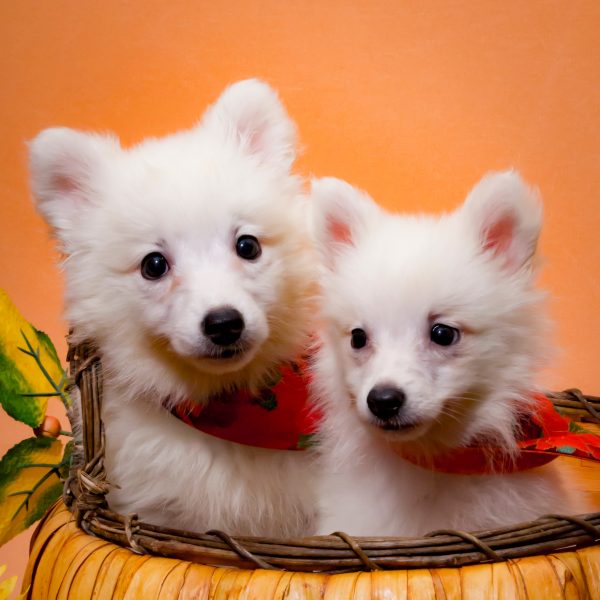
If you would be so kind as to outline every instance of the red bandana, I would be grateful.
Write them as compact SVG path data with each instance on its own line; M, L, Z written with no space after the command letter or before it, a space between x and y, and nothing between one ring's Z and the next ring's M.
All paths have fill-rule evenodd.
M232 442L261 448L281 450L303 450L312 444L312 440L320 415L308 405L308 378L303 374L306 370L305 365L293 363L281 367L277 378L256 395L242 389L213 396L205 407L191 401L180 404L171 410L172 414L189 425L203 432Z
M244 389L213 396L205 407L191 401L180 404L171 410L173 415L187 424L203 432L228 441L261 448L280 450L303 450L313 444L320 417L319 411L309 405L308 381L305 363L292 363L281 367L275 380L255 395ZM544 465L562 454L587 459L600 460L600 437L586 431L557 412L550 400L541 394L534 394L537 411L521 424L521 438L518 442L519 450L516 455L508 455L503 449L481 442L462 448L457 448L437 457L410 455L397 450L407 460L419 466L441 472L466 475L516 472Z
M468 475L502 473L511 473L541 466L562 455L600 461L600 437L585 430L558 413L549 399L541 394L534 394L537 411L521 423L521 437L518 441L519 450L516 455L508 455L504 449L487 445L481 442L469 446L447 451L443 456L427 457L406 454L398 450L402 457L416 465L432 470L446 473Z

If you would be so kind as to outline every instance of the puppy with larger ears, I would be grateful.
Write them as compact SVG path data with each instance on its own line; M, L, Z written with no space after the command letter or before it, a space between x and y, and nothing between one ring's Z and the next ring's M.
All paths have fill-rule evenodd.
M323 515L319 529L322 534L341 529L355 535L420 535L439 528L475 530L528 520L550 512L570 513L584 507L568 496L553 465L520 471L517 443L521 419L536 410L533 375L548 347L540 293L533 288L534 269L532 263L541 223L541 206L536 196L514 171L486 176L456 211L441 217L389 215L362 192L336 179L317 180L313 186L316 236L325 261L322 342L315 364L315 385L324 413L320 446L324 468ZM474 474L465 460L475 451L477 460L486 462L480 474Z
M215 527L235 534L299 535L310 531L314 509L309 461L305 453L264 449L233 443L196 430L171 414L182 402L200 407L219 401L220 409L227 410L227 394L262 389L280 365L297 357L305 349L313 309L314 274L300 180L290 172L295 155L295 128L273 90L255 79L229 86L196 127L161 139L149 139L130 149L123 149L115 137L60 129L47 129L30 143L31 184L38 209L52 227L65 253L67 319L74 328L75 341L93 339L101 351L105 373L103 418L106 428L106 467L111 489L108 499L112 508L154 523L199 531Z

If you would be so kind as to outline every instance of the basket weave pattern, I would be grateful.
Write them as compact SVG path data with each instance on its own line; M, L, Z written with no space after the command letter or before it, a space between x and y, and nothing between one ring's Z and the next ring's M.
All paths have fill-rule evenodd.
M111 511L105 498L110 488L104 465L104 435L101 411L103 385L101 358L91 342L70 347L69 356L72 384L79 387L82 403L83 445L78 449L84 464L74 466L65 485L64 499L79 525L85 532L128 548L139 554L149 554L207 564L244 568L332 573L368 570L455 567L530 556L589 546L600 540L600 512L576 517L565 515L547 515L535 521L487 531L467 532L446 530L433 532L422 538L352 537L344 533L298 539L279 539L252 537L232 537L221 531L209 531L204 534L161 527L140 521L136 515L122 515ZM582 395L577 389L549 395L559 411L580 421L600 422L600 398Z

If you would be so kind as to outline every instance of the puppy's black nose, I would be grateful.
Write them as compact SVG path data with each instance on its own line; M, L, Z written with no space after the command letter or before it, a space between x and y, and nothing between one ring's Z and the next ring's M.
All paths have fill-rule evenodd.
M242 314L233 307L225 306L212 310L206 314L201 324L203 333L216 345L223 346L227 346L236 342L240 337L244 329L245 324Z
M371 389L367 397L367 403L370 411L377 417L383 420L387 420L397 415L405 402L406 399L405 394L402 390L394 387L381 386L377 386Z

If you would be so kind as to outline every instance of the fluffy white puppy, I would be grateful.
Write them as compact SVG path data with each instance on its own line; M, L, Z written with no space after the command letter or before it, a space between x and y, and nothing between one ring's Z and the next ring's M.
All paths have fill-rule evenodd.
M568 496L553 465L514 473L469 475L440 472L426 466L435 458L475 443L504 448L509 457L517 455L516 436L520 417L531 410L534 374L549 345L539 291L533 288L534 270L532 264L543 214L536 193L529 189L515 171L485 176L457 211L440 217L390 215L376 205L366 194L337 179L324 179L313 182L315 233L324 259L322 344L315 364L315 385L324 413L321 446L324 474L321 533L343 530L356 535L419 535L442 527L474 530L532 519L549 512L571 513L582 507Z
M295 155L295 128L273 90L261 81L247 80L230 86L194 128L124 149L115 136L84 133L64 128L43 130L30 144L30 165L33 194L39 210L51 226L65 254L67 320L74 328L75 341L92 338L101 350L105 375L103 418L106 428L106 467L112 488L108 499L112 508L154 523L200 531L215 527L235 534L296 535L310 531L314 510L309 463L305 453L268 450L239 445L206 435L177 420L164 407L190 400L203 404L213 395L236 388L257 389L280 363L291 360L303 351L311 325L314 259L310 255L301 181L290 172Z

